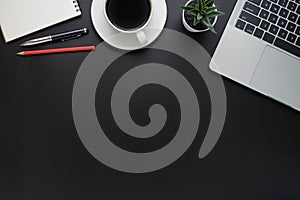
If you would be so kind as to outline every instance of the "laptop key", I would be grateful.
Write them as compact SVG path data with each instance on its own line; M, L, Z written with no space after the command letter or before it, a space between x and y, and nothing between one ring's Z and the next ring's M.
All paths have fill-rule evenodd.
M280 16L284 18L286 18L288 15L289 11L283 8L282 7L279 13Z
M288 19L293 22L296 22L298 16L294 13L291 12L289 15Z
M275 38L276 37L266 32L263 37L263 40L271 44L272 44Z
M300 35L300 26L298 26L295 32L299 37Z
M268 10L270 8L271 2L267 0L263 0L262 5L261 3L261 7L262 7Z
M287 38L287 42L288 41L292 43L294 43L296 40L297 36L291 33L290 32Z
M264 19L267 19L269 15L269 12L263 9L262 9L259 16Z
M289 22L286 28L288 31L294 32L296 27L297 26L293 23Z
M244 21L238 20L235 26L240 29L243 30L245 26L246 23Z
M278 34L279 37L283 39L285 39L287 36L288 32L286 30L282 29L281 28Z
M270 25L270 23L266 21L262 21L261 25L260 23L260 28L262 28L264 30L268 30L268 29Z
M276 46L296 56L300 57L300 48L295 46L296 45L293 45L279 38L276 38L274 44Z
M297 23L300 27L300 18L299 16Z
M296 11L296 13L300 15L300 5L299 5ZM299 2L299 4L300 4L300 3ZM300 0L299 0L299 1L300 1Z
M270 16L268 20L270 22L276 24L278 18L279 17L273 14L270 14Z
M257 27L254 33L254 37L255 36L261 39L264 32L264 31L258 28Z
M260 4L262 0L247 0L257 5L261 5Z
M279 1L277 0L270 0L271 2L276 3Z
M279 0L278 4L283 7L285 7L287 5L288 1L289 0Z
M300 38L299 36L296 42L296 45L300 46Z
M297 6L297 4L291 1L288 3L287 9L288 7L288 10L295 11Z
M277 25L278 23L278 27L279 26L283 28L285 28L286 24L287 24L287 20L286 20L282 18L281 17L278 21Z
M261 20L261 19L255 16L252 16L254 15L248 13L244 11L242 11L240 17L242 19L256 26L258 26Z
M244 10L245 10L255 15L259 15L258 14L260 10L260 8L255 5L248 2L246 2L244 6Z
M250 34L253 34L255 27L253 25L249 24L247 24L245 28L245 31Z
M281 8L277 5L275 4L271 4L273 5L271 6L270 11L276 14L279 12L279 8Z
M275 35L276 35L279 29L280 28L274 25L271 25L270 30L269 28L269 32Z

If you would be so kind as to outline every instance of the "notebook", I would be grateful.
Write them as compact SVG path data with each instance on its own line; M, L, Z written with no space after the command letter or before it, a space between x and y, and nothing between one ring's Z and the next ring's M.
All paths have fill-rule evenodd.
M5 42L8 42L29 34L53 25L75 17L81 15L81 11L78 2L75 0L16 0L0 0L0 24L1 28L4 38Z

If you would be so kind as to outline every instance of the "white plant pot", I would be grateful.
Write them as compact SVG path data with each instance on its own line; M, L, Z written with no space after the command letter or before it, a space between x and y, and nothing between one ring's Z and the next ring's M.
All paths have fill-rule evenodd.
M184 15L185 11L183 9L182 14L182 22L184 26L188 31L197 33L202 32L208 31L209 29L207 28L202 30L198 30L193 28L190 26L188 24L185 19ZM213 27L216 23L218 18L218 16L216 16L213 23L212 24ZM186 6L191 2L195 0L190 0L184 5Z

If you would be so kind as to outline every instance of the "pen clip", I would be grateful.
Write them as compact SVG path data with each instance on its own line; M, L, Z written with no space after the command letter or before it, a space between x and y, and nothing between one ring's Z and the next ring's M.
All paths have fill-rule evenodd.
M62 41L62 42L70 40L75 39L81 36L81 34L77 35L76 36L65 39L60 40Z

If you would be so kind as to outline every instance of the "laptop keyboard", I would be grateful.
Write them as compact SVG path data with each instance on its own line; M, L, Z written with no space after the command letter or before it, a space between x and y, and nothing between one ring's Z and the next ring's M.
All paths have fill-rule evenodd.
M254 36L280 48L297 56L300 57L300 0L247 0L245 3L243 8L237 21L235 26L240 29Z

